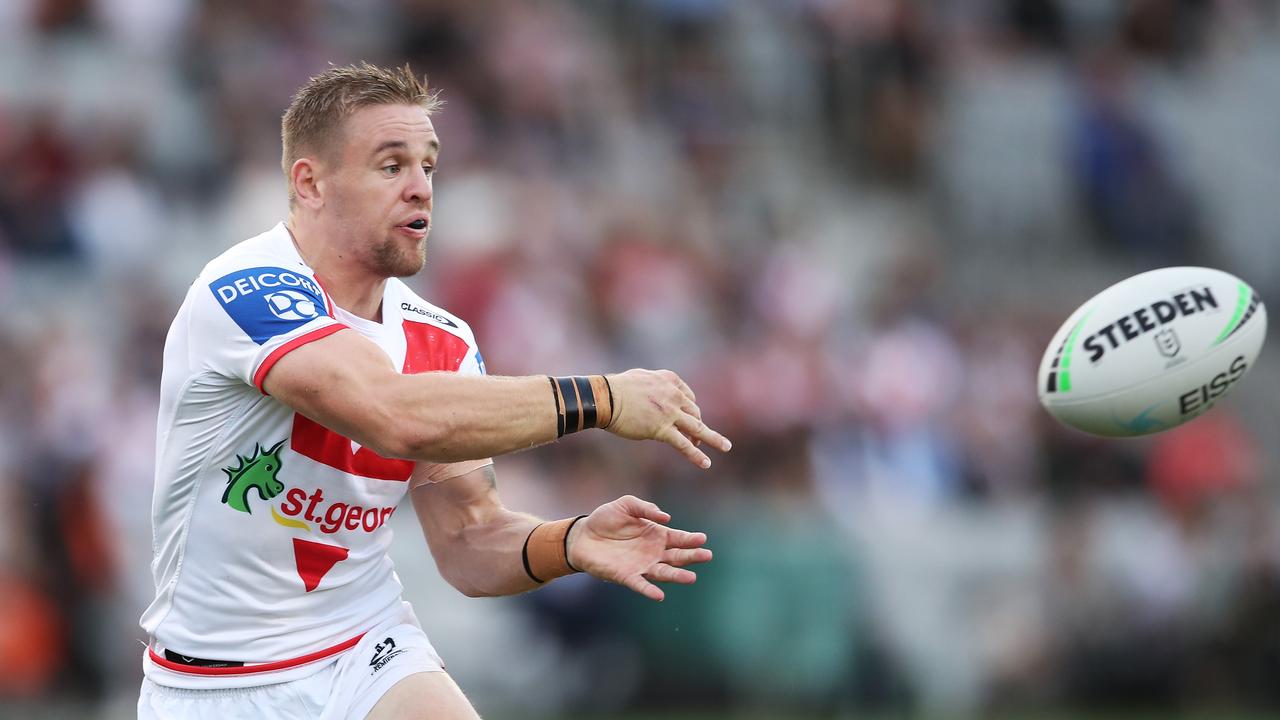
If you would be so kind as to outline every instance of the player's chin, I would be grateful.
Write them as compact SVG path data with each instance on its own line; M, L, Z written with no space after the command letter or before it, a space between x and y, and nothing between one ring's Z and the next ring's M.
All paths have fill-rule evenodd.
M396 270L394 277L407 277L415 275L422 271L425 265L426 253L425 240L415 252L405 254Z
M374 261L381 275L388 277L407 277L415 275L424 268L426 256L426 241L424 237L412 243L406 243L401 239L388 242L377 248L374 254Z

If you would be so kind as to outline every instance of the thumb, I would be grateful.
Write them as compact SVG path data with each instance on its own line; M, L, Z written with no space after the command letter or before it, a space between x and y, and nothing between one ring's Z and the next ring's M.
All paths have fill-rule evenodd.
M628 494L616 501L619 508L629 516L647 519L655 522L664 524L670 521L671 516L662 510L655 504Z

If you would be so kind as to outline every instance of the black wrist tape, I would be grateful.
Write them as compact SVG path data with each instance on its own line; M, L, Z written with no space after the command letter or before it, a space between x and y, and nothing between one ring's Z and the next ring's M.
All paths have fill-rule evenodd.
M579 521L587 517L587 515L578 515L569 525L565 532L563 543L564 547L565 564L574 572L582 572L582 570L573 566L568 557L568 549L567 544L568 538L574 526Z
M597 428L597 412L594 391L588 377L578 376L573 379L581 403L582 423L583 428Z
M584 376L550 377L551 383L556 396L557 408L557 437L598 426L598 414L595 393L589 378Z
M606 386L608 392L609 408L609 413L610 415L608 423L604 425L602 429L607 429L612 423L612 421L616 415L617 409L614 403L614 398L611 387L607 375L601 375L602 378Z
M564 404L562 400L560 391L555 378L548 376L549 381L553 392L553 400L555 404L557 423L557 438L563 437L565 433L565 415Z
M557 377L556 382L560 391L564 412L564 420L565 434L581 431L581 402L578 396L577 389L572 377Z

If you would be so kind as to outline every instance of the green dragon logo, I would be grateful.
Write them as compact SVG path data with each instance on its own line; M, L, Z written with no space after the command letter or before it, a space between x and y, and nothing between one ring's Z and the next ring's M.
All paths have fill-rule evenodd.
M248 499L249 491L256 490L262 501L269 501L284 490L284 484L277 479L281 464L279 454L286 440L282 440L266 450L256 443L254 451L250 457L237 456L238 465L233 468L221 468L228 477L227 486L221 501L236 510L251 514Z

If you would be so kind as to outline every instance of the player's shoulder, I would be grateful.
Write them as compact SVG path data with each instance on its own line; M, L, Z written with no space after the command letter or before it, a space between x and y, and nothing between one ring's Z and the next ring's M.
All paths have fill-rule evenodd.
M313 278L312 271L302 260L295 249L285 225L281 222L264 232L236 244L208 262L200 273L200 278L210 280L241 271L257 268L276 268Z
M322 311L327 307L323 291L311 268L305 264L297 251L283 222L266 231L236 244L208 262L190 287L189 294L210 292L220 300L224 306L246 296L277 292L299 300L304 298L315 302Z
M463 338L473 345L475 340L472 330L464 320L442 308L424 299L398 278L392 278L388 280L392 296L404 320L433 325Z
M190 287L180 315L184 312L197 317L228 317L258 344L324 316L331 316L328 299L313 272L299 256L286 228L281 223L270 230L237 244L209 262Z

